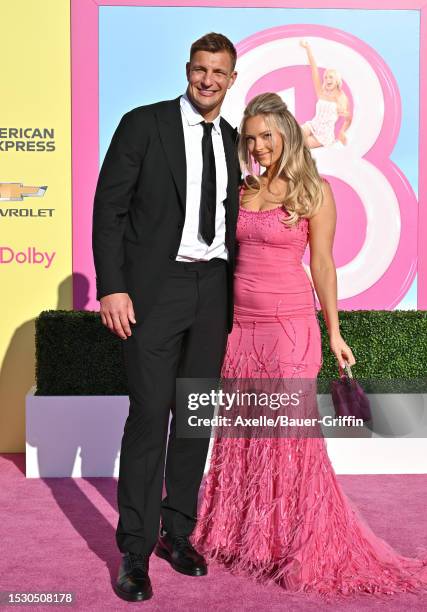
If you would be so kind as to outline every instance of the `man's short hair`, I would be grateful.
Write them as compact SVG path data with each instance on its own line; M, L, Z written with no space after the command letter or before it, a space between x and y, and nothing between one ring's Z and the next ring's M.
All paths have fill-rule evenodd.
M237 58L237 52L232 42L224 35L213 32L206 34L191 44L190 55L190 61L195 53L199 51L205 51L213 53L224 51L228 52L232 60L232 70L234 70Z

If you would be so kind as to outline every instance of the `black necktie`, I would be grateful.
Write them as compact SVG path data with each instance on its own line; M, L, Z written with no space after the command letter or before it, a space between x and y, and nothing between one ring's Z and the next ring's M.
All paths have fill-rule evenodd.
M201 193L199 223L199 232L206 244L210 246L214 240L215 234L216 193L216 175L215 160L212 139L212 133L213 123L208 123L202 122L204 132L202 140L202 151L203 163L201 189Z

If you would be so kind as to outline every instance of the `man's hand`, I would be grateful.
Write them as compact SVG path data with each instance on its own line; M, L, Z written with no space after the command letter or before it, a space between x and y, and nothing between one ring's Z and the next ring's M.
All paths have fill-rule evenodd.
M132 301L127 293L115 293L104 296L100 300L100 311L102 323L111 331L123 339L127 339L131 334L130 323L136 323Z

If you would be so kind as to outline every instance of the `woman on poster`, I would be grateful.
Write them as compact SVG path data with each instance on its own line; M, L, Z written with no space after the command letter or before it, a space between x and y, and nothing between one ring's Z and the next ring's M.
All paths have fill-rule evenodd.
M302 125L306 145L311 149L321 147L333 145L337 140L343 144L347 144L346 132L351 123L352 118L349 108L349 102L345 93L342 89L342 77L336 69L327 69L321 81L319 71L311 47L307 41L301 40L300 44L306 51L311 70L313 84L317 98L315 117ZM342 116L345 120L336 139L335 133L336 123Z

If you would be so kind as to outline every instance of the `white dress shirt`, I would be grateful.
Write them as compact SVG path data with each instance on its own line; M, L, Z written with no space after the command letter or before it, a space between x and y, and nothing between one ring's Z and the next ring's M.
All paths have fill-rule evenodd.
M186 212L181 241L176 260L181 261L205 261L215 258L227 259L228 255L225 243L225 212L224 201L227 195L228 174L223 143L220 126L220 115L213 121L212 138L216 170L216 199L215 238L210 246L205 243L199 233L199 217L203 160L202 155L203 117L193 106L185 94L180 98L180 103L184 134L186 161Z

